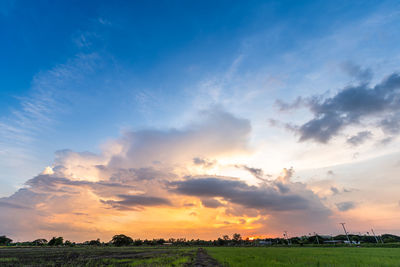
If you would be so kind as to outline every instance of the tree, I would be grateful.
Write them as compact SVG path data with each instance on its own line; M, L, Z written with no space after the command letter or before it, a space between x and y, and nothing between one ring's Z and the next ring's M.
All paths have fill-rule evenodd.
M68 240L67 239L64 243L65 247L66 246L72 247L75 246L75 243Z
M0 245L7 245L11 243L12 241L13 240L9 238L4 235L2 236L0 236Z
M98 240L94 240L88 241L88 245L95 246L100 246L101 244L100 239L96 239Z
M63 237L53 237L48 243L49 246L58 246L63 245Z
M141 246L143 243L143 241L139 239L137 239L134 241L134 245L137 246Z
M127 246L132 244L133 243L133 239L132 238L122 234L118 235L114 235L111 241L112 244L116 246Z
M234 233L232 239L233 240L236 242L239 242L242 238L240 234L238 233Z
M37 246L42 246L47 244L48 243L46 239L37 239L32 242L32 243Z

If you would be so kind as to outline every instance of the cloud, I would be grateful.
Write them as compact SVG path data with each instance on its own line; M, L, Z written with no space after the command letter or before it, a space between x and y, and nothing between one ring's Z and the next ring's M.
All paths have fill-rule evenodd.
M101 200L101 202L109 205L115 208L123 210L129 209L131 207L153 206L157 206L164 205L171 206L172 204L168 199L159 197L140 195L117 195L117 197L123 199L118 201L114 200Z
M364 82L362 83L368 82L372 79L373 75L373 74L370 68L362 68L362 67L351 62L346 62L342 64L342 69L350 76L354 78L360 82Z
M216 199L212 198L205 198L207 199L202 199L202 202L203 206L207 207L208 208L217 208L223 206L224 206L221 202Z
M195 165L199 165L205 168L209 168L213 167L216 163L216 161L214 160L210 160L198 157L194 157L196 158L193 158L193 162Z
M355 208L356 206L355 202L351 201L345 201L347 202L343 202L337 203L335 204L339 211L347 211Z
M228 179L224 177L194 177L182 181L170 182L170 191L180 194L199 197L220 197L229 202L241 205L247 208L252 208L256 209L280 211L301 210L305 210L309 208L317 206L324 210L323 206L313 194L312 192L305 189L299 193L294 190L295 193L286 194L287 192L282 192L274 187L266 184L258 186L250 186L243 181Z
M56 232L69 239L78 240L85 238L107 238L124 229L128 234L149 238L155 235L160 236L178 234L201 233L198 231L208 231L208 237L215 237L215 227L220 227L224 221L230 222L229 227L240 227L244 231L251 229L280 229L282 224L291 225L296 221L306 222L310 218L324 222L331 212L312 191L303 183L290 181L295 171L291 168L285 169L281 175L274 179L267 179L262 169L240 164L236 166L262 178L258 185L250 185L238 177L228 177L203 174L208 168L190 168L194 166L219 166L217 161L209 160L226 155L230 157L249 153L248 142L251 127L248 120L235 117L223 110L213 108L207 111L201 112L196 121L180 129L164 130L142 130L123 133L121 137L106 143L99 154L66 150L57 151L54 163L38 175L27 181L24 187L9 197L0 199L0 217L3 233L12 236L21 236L25 239L53 236ZM291 213L291 220L286 219ZM164 224L159 224L161 217Z
M250 122L245 119L238 118L218 108L214 108L200 113L197 122L189 125L183 129L172 129L167 131L149 130L144 130L125 133L123 137L116 141L114 145L122 147L121 153L112 157L109 163L109 167L116 168L130 168L147 166L151 166L154 161L158 161L162 164L183 163L188 163L199 155L203 155L208 158L212 158L231 153L243 152L248 150L248 140L251 129Z
M286 111L294 109L297 109L303 106L305 103L302 97L297 97L295 101L292 103L287 103L280 100L279 99L275 101L275 105L277 106L280 111ZM277 122L273 120L270 120L271 125Z
M11 203L0 201L0 208L4 208L19 209L29 209L29 208L13 203Z
M242 164L243 165L235 165L236 168L240 168L245 170L247 171L254 176L254 177L263 181L267 181L267 179L271 177L271 175L265 174L261 168L256 168L250 167L246 165Z
M334 195L341 193L340 192L340 190L336 187L332 186L330 189Z
M363 143L368 139L372 137L372 133L369 131L361 131L363 132L358 132L357 135L355 135L347 139L347 143L348 143L354 146L357 146Z
M326 143L339 134L348 126L353 125L359 125L365 119L374 119L376 127L380 127L384 131L391 134L399 132L400 119L400 75L397 73L393 73L371 88L368 83L362 83L358 85L345 87L332 97L325 98L320 96L316 96L302 100L305 106L312 112L313 118L307 122L292 129L300 136L299 141L306 141L310 140L322 143Z
M55 229L68 234L70 239L81 239L83 233L92 233L93 227L99 227L97 233L108 233L111 224L117 228L117 232L126 228L125 220L114 222L114 216L125 216L129 218L134 211L136 218L149 222L140 225L135 221L130 223L141 229L151 225L155 228L154 221L171 213L178 213L189 208L198 215L203 206L194 204L195 200L172 194L168 191L167 184L189 174L187 166L194 163L210 166L218 163L208 159L223 155L232 155L249 152L248 143L251 128L249 120L238 118L218 107L199 112L196 121L180 129L160 130L142 130L123 133L121 137L106 143L99 154L87 152L75 152L67 149L56 151L53 166L47 166L43 172L27 181L24 187L9 197L0 199L0 219L4 233L16 236L21 235L27 238L34 238L38 235L50 236ZM203 205L215 206L218 202L204 199ZM175 227L179 220L170 217L167 221ZM176 218L188 215L186 210L185 215L179 214ZM172 209L166 215L166 209ZM26 218L31 222L26 224ZM193 203L190 207L186 203ZM159 228L160 233L165 230Z

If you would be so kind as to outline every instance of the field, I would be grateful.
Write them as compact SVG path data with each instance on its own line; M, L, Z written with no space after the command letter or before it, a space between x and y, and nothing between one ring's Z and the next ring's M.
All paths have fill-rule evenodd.
M40 247L9 247L0 249L0 266L400 266L400 248L355 248L342 247L332 248L322 247L318 248L314 247L212 247L203 248L191 247L187 248L165 247Z
M197 249L177 248L147 248L125 247L75 247L71 248L67 247L45 247L41 248L29 247L22 247L20 248L0 248L0 266L183 266L186 262L191 262L196 255Z
M374 248L340 247L336 248L332 247L322 247L318 248L314 247L295 247L291 248L283 247L272 247L268 248L252 247L236 247L232 248L222 247L215 247L211 248L206 248L209 254L224 266L290 266L381 266L400 266L400 248Z

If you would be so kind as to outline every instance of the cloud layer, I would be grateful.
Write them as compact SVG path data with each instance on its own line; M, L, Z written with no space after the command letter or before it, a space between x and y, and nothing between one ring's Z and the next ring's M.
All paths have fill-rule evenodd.
M122 137L106 144L102 153L98 155L86 152L81 153L65 150L57 152L54 165L26 182L26 186L9 197L0 199L0 219L5 222L1 229L8 235L25 239L50 236L58 233L74 240L108 236L129 229L135 229L131 234L140 237L167 236L173 234L191 235L191 227L196 227L199 236L216 237L220 228L230 231L257 229L271 233L279 230L279 223L292 224L284 219L290 212L294 218L303 220L310 215L323 221L330 215L330 211L312 191L308 189L306 184L291 181L293 169L285 169L283 175L271 180L265 175L258 185L250 185L239 177L230 177L206 174L208 169L220 166L216 158L249 153L248 141L251 128L248 120L238 118L220 109L216 108L201 113L196 121L184 128L164 131L154 130L146 130L124 133ZM257 176L264 175L261 169L247 167L246 170ZM164 224L160 225L161 217Z

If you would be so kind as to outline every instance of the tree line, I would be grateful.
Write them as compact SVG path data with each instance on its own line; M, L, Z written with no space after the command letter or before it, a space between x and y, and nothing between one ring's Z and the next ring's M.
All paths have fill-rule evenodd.
M101 242L100 239L86 241L81 243L72 242L68 240L64 241L64 237L54 237L49 240L43 239L37 239L33 241L21 242L15 242L10 238L4 235L0 237L0 246L74 246L78 245L91 246L151 246L166 245L189 246L249 246L265 244L274 245L283 245L294 244L298 245L315 244L322 244L326 241L346 241L347 237L344 235L331 236L315 235L287 238L243 239L241 235L235 232L230 238L227 234L215 240L206 240L194 239L188 240L185 238L156 239L148 240L134 239L124 234L114 235L110 241L106 242ZM400 243L400 237L392 234L386 234L379 236L379 240L373 236L365 235L349 235L349 239L353 242L370 243L375 243L379 242L386 243Z

